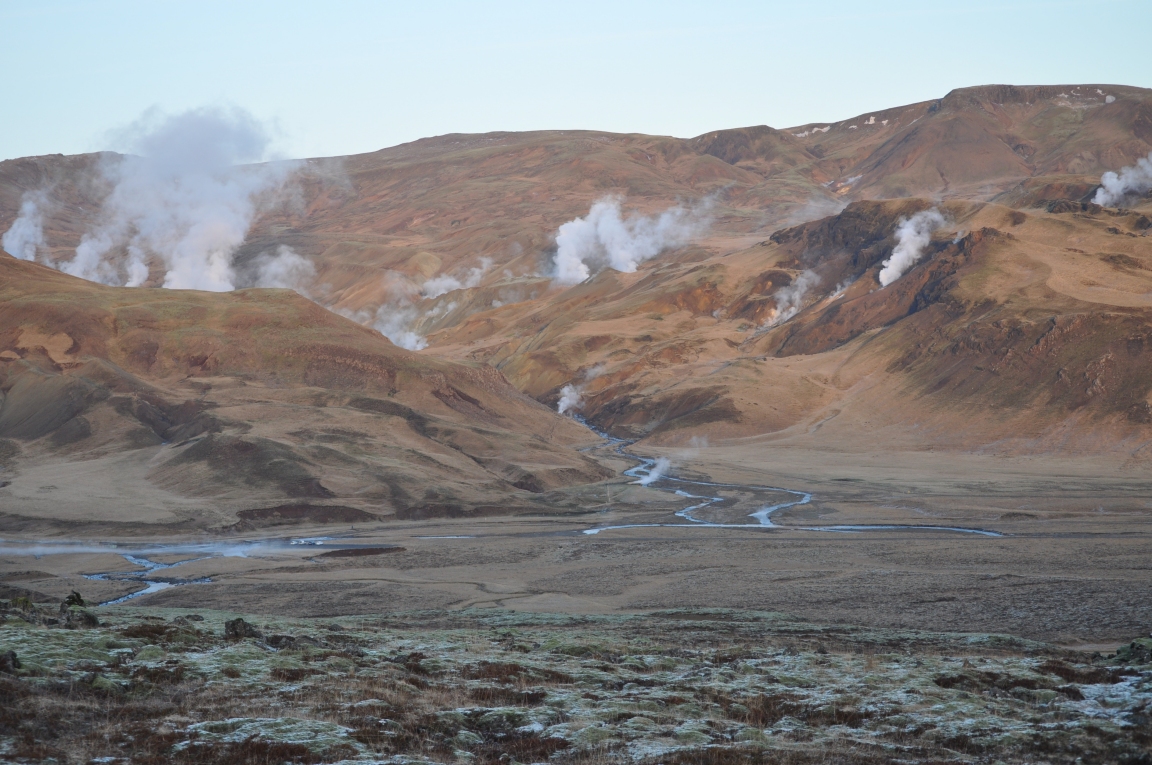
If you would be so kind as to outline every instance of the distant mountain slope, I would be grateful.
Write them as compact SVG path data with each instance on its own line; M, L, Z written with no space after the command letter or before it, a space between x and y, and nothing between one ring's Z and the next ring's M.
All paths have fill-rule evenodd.
M531 507L532 497L555 487L600 479L609 473L569 447L588 440L587 431L519 393L492 367L422 357L393 346L376 332L339 317L287 290L248 290L225 294L100 286L0 255L0 495L3 512L33 518L75 514L90 522L132 519L199 526L235 523L237 511L276 507L275 518L323 518L327 512L359 517L508 512ZM247 523L269 521L257 512ZM137 507L122 514L116 503Z
M284 243L316 261L315 295L322 303L351 311L375 308L389 299L389 286L378 277L387 269L417 284L435 275L461 275L488 258L491 264L482 281L493 284L547 271L558 226L586 213L593 201L609 193L624 196L628 208L651 212L679 203L711 199L714 235L724 237L764 234L778 227L827 215L853 200L908 196L1002 202L1015 206L1089 194L1103 171L1117 169L1152 151L1152 90L1114 85L986 86L956 90L939 100L881 110L836 123L813 123L783 130L762 126L718 131L690 139L583 131L552 131L440 136L357 156L308 161L298 175L294 202L260 218L236 258L241 266ZM56 203L48 217L48 243L55 259L70 257L86 224L95 218L107 187L95 172L97 156L28 158L0 163L0 229L6 229L17 214L22 192L47 187Z
M782 230L751 248L701 261L691 250L630 275L608 271L547 301L528 301L485 311L429 337L438 354L490 361L518 386L544 401L557 401L564 385L578 386L589 419L621 436L650 437L666 445L684 445L695 435L723 439L809 434L811 441L841 449L872 448L884 438L925 448L996 448L1037 454L1051 451L1141 453L1152 434L1152 356L1146 351L1152 327L1152 203L1130 212L1085 205L1023 212L990 203L952 202L939 206L947 221L926 243L921 260L887 288L876 281L883 262L892 255L899 221L934 206L929 200L857 201L835 216ZM791 305L797 313L775 327L772 318Z
M358 463L305 470L338 496L386 497L397 512L455 512L483 506L511 485L541 489L596 475L594 466L552 448L581 437L568 423L513 395L490 364L518 389L552 408L568 384L582 391L585 415L615 433L676 444L695 436L747 438L794 434L839 447L865 444L882 422L890 438L928 448L1141 452L1152 420L1145 347L1149 333L1152 209L1139 199L1133 212L1087 204L1102 172L1126 166L1152 150L1152 90L1112 85L992 86L958 89L937 100L783 130L762 126L717 131L690 139L575 131L440 136L353 157L308 161L297 171L292 199L260 216L235 258L239 270L283 244L312 259L318 272L307 288L317 302L366 323L401 317L430 347L413 356L289 293L239 291L227 297L68 286L54 304L80 309L74 294L117 295L124 308L98 308L84 321L59 311L45 327L18 326L48 338L37 345L9 331L13 370L65 352L63 333L87 353L163 390L164 405L179 408L196 378L219 378L211 393L254 427L256 382L293 400L339 401L340 417L362 417L363 408L407 421L405 451L370 469ZM655 213L675 204L710 204L711 229L694 243L669 249L631 274L607 269L578 285L563 288L550 278L558 228L610 193L625 198L624 209ZM68 258L108 191L96 168L107 156L29 158L0 163L0 229L14 218L24 191L48 189L48 259ZM925 238L923 257L898 280L883 288L877 274L897 245L896 230L907 217L937 206L947 220ZM300 449L335 432L281 424L298 417L294 405L263 416L271 437ZM428 475L455 496L425 498L416 487ZM106 335L82 327L115 327L139 314L130 332ZM170 471L155 465L156 485L177 485ZM0 332L21 319L12 307L0 317ZM428 431L425 416L456 423ZM39 284L63 278L39 268ZM394 400L416 415L391 415ZM392 378L419 381L391 391ZM55 386L75 374L61 366ZM440 278L445 290L419 290ZM528 434L557 440L541 447ZM340 473L349 489L331 489ZM309 418L331 407L301 409ZM444 463L469 478L451 478Z
M1113 85L1019 86L993 85L954 90L939 100L879 111L836 123L815 123L790 129L786 132L801 139L807 152L820 158L817 166L835 182L832 187L849 199L921 196L987 200L1034 176L1088 176L1084 181L1093 185L1103 172L1128 165L1152 151L1152 90Z

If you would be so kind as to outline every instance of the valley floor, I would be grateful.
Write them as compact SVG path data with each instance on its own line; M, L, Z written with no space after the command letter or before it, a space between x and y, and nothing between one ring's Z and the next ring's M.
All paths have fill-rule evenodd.
M1152 627L1152 507L1152 483L1141 470L1100 459L1058 460L930 453L833 453L762 443L687 452L668 451L674 476L811 492L811 502L783 508L771 516L771 528L721 528L690 523L674 513L700 501L674 494L677 489L722 500L693 513L695 519L727 524L755 523L748 514L796 495L757 489L713 488L662 480L642 488L629 476L552 495L558 510L548 515L402 521L364 525L280 526L246 534L159 536L154 525L102 537L88 527L58 522L29 534L8 534L0 547L0 580L12 593L59 599L76 589L94 602L107 602L143 589L142 578L177 585L132 601L132 605L226 610L269 615L319 617L425 609L493 608L524 612L591 614L637 613L670 608L716 607L775 611L822 623L860 624L875 628L997 632L1072 646L1112 647ZM635 464L604 448L604 457L622 470ZM328 537L320 546L288 543L312 537ZM993 536L946 530L953 527L999 533ZM145 565L180 563L149 574ZM122 547L92 546L101 537ZM54 549L37 546L41 540L56 540Z

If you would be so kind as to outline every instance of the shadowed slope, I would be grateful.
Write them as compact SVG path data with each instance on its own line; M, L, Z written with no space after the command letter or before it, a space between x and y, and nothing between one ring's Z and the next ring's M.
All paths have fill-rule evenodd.
M397 348L377 333L334 315L287 290L247 290L227 294L102 287L4 256L0 260L0 436L7 455L5 512L44 517L59 512L92 521L106 517L100 492L138 508L116 519L218 524L229 521L231 510L291 498L349 501L375 515L414 511L467 513L526 508L533 492L603 477L604 469L568 448L587 434L515 390L492 367L424 358ZM95 467L122 474L84 478Z

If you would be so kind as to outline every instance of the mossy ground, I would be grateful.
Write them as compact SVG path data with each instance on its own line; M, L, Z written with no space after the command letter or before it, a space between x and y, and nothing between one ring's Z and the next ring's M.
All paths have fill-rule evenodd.
M577 617L490 611L408 613L320 620L259 618L261 637L226 642L223 624L237 614L115 607L99 609L100 628L66 629L32 623L10 608L0 629L0 652L14 650L21 664L14 674L0 675L0 762L134 763L503 762L641 763L1148 762L1152 736L1152 667L1142 641L1109 657L1080 654L1005 636L821 627L769 613L730 611L671 611L639 616Z

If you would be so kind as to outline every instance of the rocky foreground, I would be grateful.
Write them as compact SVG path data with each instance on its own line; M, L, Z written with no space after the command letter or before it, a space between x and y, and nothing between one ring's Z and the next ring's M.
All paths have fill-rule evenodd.
M248 618L229 613L119 607L84 609L77 598L58 609L19 600L4 603L0 628L0 763L302 763L353 762L765 763L1018 762L1148 763L1152 737L1152 639L1141 638L1108 655L1080 653L1002 635L939 633L815 626L772 613L740 611L673 611L627 616L562 616L499 611L419 612L319 620Z

